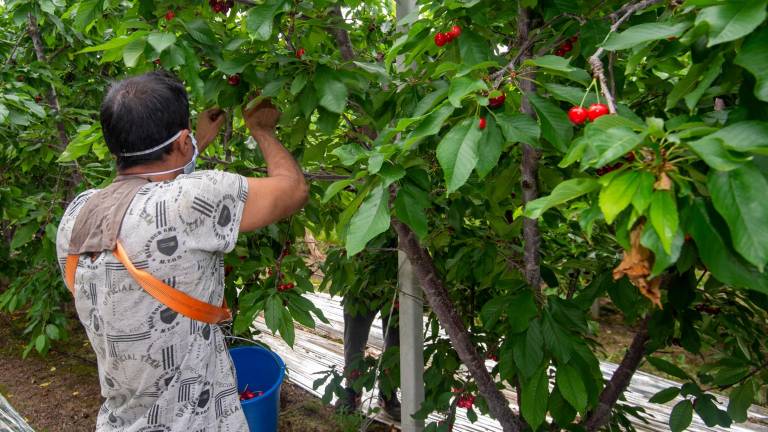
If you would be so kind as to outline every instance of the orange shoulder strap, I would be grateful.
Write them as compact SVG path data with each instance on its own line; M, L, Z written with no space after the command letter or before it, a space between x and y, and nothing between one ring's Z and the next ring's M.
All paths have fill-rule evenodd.
M126 268L131 275L145 291L161 303L174 311L194 320L214 324L231 319L231 314L225 303L220 307L215 306L197 299L160 281L147 272L136 268L128 257L120 242L117 242L113 254ZM70 291L74 293L74 281L79 255L68 255L65 271L65 278Z

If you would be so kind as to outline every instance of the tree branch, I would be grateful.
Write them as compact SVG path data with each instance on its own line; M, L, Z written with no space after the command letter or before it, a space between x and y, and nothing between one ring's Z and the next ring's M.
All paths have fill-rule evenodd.
M598 405L591 413L584 424L584 426L588 432L593 432L602 428L610 419L612 410L621 395L628 386L644 355L645 345L649 339L648 330L648 316L640 323L640 327L635 335L631 344L624 357L600 395Z
M541 290L540 253L541 236L538 227L537 219L524 218L523 223L524 253L524 275L528 283L532 288L539 304L543 304L543 294ZM521 178L522 196L524 205L538 197L538 152L528 144L522 144ZM521 112L535 119L535 113L528 99L528 94L535 92L535 87L532 80L520 80L520 88L522 92L521 103ZM521 41L529 41L530 21L530 11L524 7L520 7L518 15L518 36ZM520 61L523 62L529 58L531 46L520 51ZM523 42L521 44L524 48L527 43Z
M497 387L495 382L487 370L483 360L477 351L461 318L456 311L450 300L448 293L429 254L421 245L415 234L408 226L396 219L392 219L391 223L398 235L400 248L408 256L421 286L425 293L430 306L448 335L452 345L462 362L467 368L478 387L479 392L486 399L490 413L502 426L504 432L518 432L524 428L524 423L510 408L507 400Z
M610 113L615 115L616 111L616 105L614 97L605 75L603 64L600 58L605 51L603 47L599 47L595 52L588 60L594 77L598 80L603 94L606 100ZM609 35L617 31L619 27L631 17L635 13L647 7L661 2L663 0L642 0L637 2L626 4L616 12L609 16L613 22L609 31Z
M32 39L37 60L42 63L46 63L47 59L44 52L44 48L37 23L36 17L32 13L28 13L28 25L30 37ZM69 144L69 140L67 135L65 126L61 120L56 122L56 127L58 131L60 143L59 150L63 152ZM58 98L54 87L52 85L48 93L48 98L51 108L57 116L61 116L61 110Z
M340 26L344 21L339 4L335 4L330 10L329 15L337 19L340 22L337 26L335 22L330 29L330 31L334 36L338 44L341 56L346 61L351 61L355 58L355 54L347 30Z
M334 181L352 179L353 177L348 175L344 175L321 172L311 172L303 171L303 175L307 180L322 181ZM198 158L207 162L224 165L228 165L232 162L213 157L201 155ZM246 168L252 172L261 173L265 174L268 172L266 167L257 167L255 168Z

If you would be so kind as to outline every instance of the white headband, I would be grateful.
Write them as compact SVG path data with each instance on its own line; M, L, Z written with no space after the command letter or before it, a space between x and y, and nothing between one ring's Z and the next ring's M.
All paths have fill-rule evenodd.
M144 155L152 153L168 145L174 141L179 138L183 130L181 130L172 137L166 141L159 145L146 150L135 152L128 152L120 153L119 156L123 157Z

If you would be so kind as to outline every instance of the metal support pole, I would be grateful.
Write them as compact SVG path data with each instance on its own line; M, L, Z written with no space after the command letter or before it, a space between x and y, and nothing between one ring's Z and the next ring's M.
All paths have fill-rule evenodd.
M424 363L423 346L424 342L423 307L422 291L413 271L411 264L404 252L398 251L398 258L399 314L400 350L400 372L402 403L402 415L401 426L403 432L421 432L424 427L424 421L413 419L412 415L419 410L424 400Z
M422 290L409 261L404 252L398 251L399 320L400 348L400 379L402 400L401 407L401 427L403 432L422 432L424 428L424 420L415 420L412 416L420 409L424 399L424 355L423 351L424 341L423 303ZM416 9L416 0L396 0L396 16L399 21ZM403 66L403 56L399 56L397 60L397 69L401 70ZM407 32L405 28L399 27L399 32Z

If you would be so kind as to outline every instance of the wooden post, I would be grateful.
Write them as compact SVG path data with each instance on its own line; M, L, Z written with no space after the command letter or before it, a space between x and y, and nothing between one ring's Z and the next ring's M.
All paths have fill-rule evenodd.
M398 251L399 320L400 346L400 382L402 401L401 428L403 432L421 432L424 428L424 420L415 420L412 416L420 409L424 399L424 355L423 351L424 341L423 304L422 289L413 270L411 263L403 251ZM396 0L396 16L399 21L416 9L416 0ZM399 70L403 67L402 55L396 61ZM407 28L399 27L399 31L406 32Z

